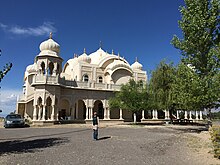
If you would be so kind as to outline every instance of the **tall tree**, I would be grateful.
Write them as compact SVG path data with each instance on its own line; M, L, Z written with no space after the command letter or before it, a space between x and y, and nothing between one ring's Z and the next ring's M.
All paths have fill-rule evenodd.
M215 81L218 79L220 68L220 33L220 0L185 0L185 6L181 6L180 11L183 19L179 21L179 25L182 30L183 38L181 39L176 36L174 36L171 42L176 48L181 50L181 54L183 55L183 61L193 66L195 71L198 75L202 86L203 87L198 98L202 108L210 109L217 106L219 104L220 92L218 87L216 87L219 83Z
M173 104L172 91L172 87L174 80L174 74L175 69L172 63L168 64L165 63L165 61L162 61L157 67L155 71L152 72L152 76L150 80L150 95L151 93L150 105L151 105L153 109L162 110L172 110ZM170 116L172 113L171 111Z
M187 110L200 110L201 106L201 105L199 97L201 95L202 87L202 83L201 83L199 78L192 67L181 62L177 67L175 73L174 82L172 86L173 103L176 105L176 109Z
M181 6L180 11L183 19L178 22L180 27L182 30L183 38L181 39L175 35L171 42L176 48L181 50L181 54L184 56L184 60L195 67L195 71L202 76L205 76L218 70L220 65L219 45L220 37L220 24L219 26L220 20L220 16L219 12L220 8L220 0L185 0L186 6Z

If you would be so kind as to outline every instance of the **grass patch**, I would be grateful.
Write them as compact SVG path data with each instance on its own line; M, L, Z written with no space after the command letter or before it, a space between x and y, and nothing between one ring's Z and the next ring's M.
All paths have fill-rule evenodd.
M218 158L219 160L220 158L220 126L214 126L210 128L210 133L213 146L214 157Z

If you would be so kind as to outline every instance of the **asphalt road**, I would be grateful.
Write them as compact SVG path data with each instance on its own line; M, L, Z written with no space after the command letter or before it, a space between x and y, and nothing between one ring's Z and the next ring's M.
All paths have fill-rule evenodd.
M181 165L185 164L194 165L205 165L207 164L201 156L202 155L197 155L187 146L188 132L197 131L193 129L172 129L164 127L151 127L147 128L139 127L124 127L120 128L116 127L101 128L99 131L99 141L93 141L92 136L92 130L87 127L69 127L41 128L18 128L8 129L0 128L0 165L39 165L43 164L52 165L72 165L70 164L79 165L77 164L86 165L128 165L132 164L139 165L145 164L152 165Z

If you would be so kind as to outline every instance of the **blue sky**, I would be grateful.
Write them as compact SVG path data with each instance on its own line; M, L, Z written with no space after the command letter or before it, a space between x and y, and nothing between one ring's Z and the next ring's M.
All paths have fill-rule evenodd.
M178 22L181 18L179 11L179 6L185 5L183 0L97 0L40 0L36 1L32 0L9 0L5 1L1 1L0 10L0 48L2 51L2 55L0 58L0 68L7 62L13 62L13 68L3 80L0 84L0 109L7 113L16 109L16 101L17 95L22 92L23 79L25 70L28 65L33 64L35 56L39 53L39 46L42 41L48 39L50 30L53 32L53 39L61 45L61 56L64 60L63 65L68 59L72 58L74 53L82 54L85 47L87 53L91 53L95 51L99 48L99 42L102 41L102 46L105 51L112 52L112 48L117 55L118 51L131 65L135 61L135 57L138 57L138 61L143 64L144 70L149 71L153 70L160 61L165 58L169 61L178 62L181 56L178 50L173 47L170 42L174 34L181 36L181 30L178 26Z

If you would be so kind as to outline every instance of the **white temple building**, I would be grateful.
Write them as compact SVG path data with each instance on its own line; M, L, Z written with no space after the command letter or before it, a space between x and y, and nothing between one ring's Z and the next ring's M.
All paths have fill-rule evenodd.
M18 99L16 112L29 119L35 124L52 124L59 121L82 122L91 122L93 112L97 112L102 122L103 121L118 122L131 121L133 120L132 113L126 110L116 109L110 111L108 103L109 98L114 96L114 91L119 91L122 84L127 83L130 79L134 79L136 81L142 80L143 82L147 82L147 75L146 71L142 70L142 65L137 60L131 65L123 58L113 53L109 54L100 47L98 50L90 54L86 53L85 48L83 53L79 56L75 55L65 63L63 69L62 68L63 59L60 55L60 45L53 40L51 34L49 39L40 44L40 53L35 57L34 64L27 66L24 76L23 96ZM164 110L156 111L158 110L144 111L143 109L142 113L137 114L137 118L142 121L150 120L157 121L168 121L170 117L169 111ZM182 118L191 120L193 113L185 111L177 111L174 117L177 119ZM196 111L194 117L195 120L202 120L202 111Z
M141 80L146 83L147 77L146 71L142 71L142 66L137 60L131 65L123 58L113 53L110 54L104 51L101 47L96 51L90 54L86 53L85 48L83 53L79 56L75 55L65 63L63 69L62 68L63 59L60 55L60 45L52 39L52 33L49 39L40 44L40 53L35 57L34 64L27 66L24 77L23 95L18 99L16 112L31 120L35 123L53 123L60 120L83 121L85 122L91 120L93 111L97 112L101 120L110 121L121 121L132 120L132 113L125 110L115 109L110 111L108 103L109 98L113 96L113 92L120 90L121 85L127 83L129 79L133 79L136 81Z

